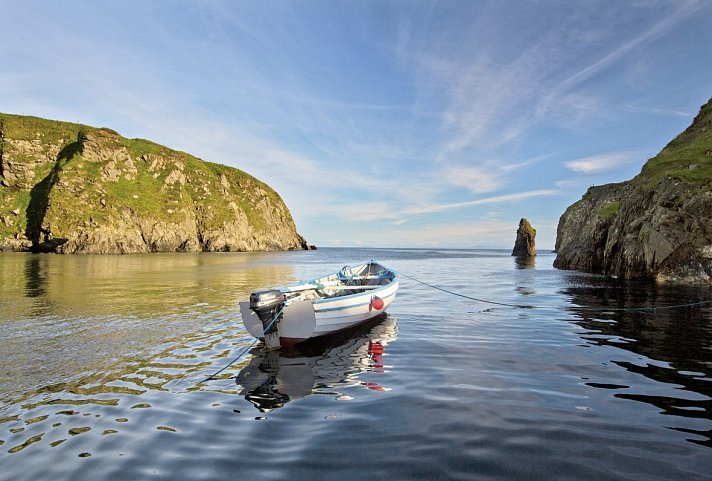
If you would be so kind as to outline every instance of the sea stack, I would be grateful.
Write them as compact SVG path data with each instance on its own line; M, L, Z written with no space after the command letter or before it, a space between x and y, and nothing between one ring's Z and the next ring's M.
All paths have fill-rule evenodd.
M522 218L520 221L516 236L515 244L512 252L512 256L525 257L531 257L536 256L535 240L536 234L536 230L534 229L526 218Z

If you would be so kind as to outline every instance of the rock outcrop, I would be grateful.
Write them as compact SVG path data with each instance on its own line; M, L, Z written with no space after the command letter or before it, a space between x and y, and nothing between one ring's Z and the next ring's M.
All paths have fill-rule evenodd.
M536 234L536 230L534 229L526 218L522 218L520 221L516 236L515 244L512 252L512 256L523 257L531 257L536 256L535 240Z
M712 98L701 109L691 126L665 147L660 153L645 164L640 174L630 181L590 188L581 200L569 207L561 217L557 231L555 267L587 271L623 278L652 279L665 282L712 283Z
M64 253L131 253L177 251L254 251L307 249L307 243L297 232L291 214L278 194L265 184L240 170L203 161L193 156L140 139L125 139L112 130L22 116L0 114L0 250L24 251L28 250Z

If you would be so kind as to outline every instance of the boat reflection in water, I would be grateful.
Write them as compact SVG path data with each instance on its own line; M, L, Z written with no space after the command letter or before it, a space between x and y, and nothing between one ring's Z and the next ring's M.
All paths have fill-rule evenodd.
M333 394L340 398L345 397L339 390L353 386L361 386L374 390L389 390L380 383L360 379L361 375L367 373L387 374L383 361L384 349L397 338L397 326L395 317L385 314L354 330L303 343L290 350L265 352L260 348L253 349L251 362L236 375L236 384L241 387L240 393L260 411L267 412L282 407L290 401L306 397L311 394L324 393Z

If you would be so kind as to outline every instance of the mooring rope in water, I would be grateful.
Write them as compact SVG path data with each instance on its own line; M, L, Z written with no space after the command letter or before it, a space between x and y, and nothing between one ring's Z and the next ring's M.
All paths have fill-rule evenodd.
M243 356L247 352L258 342L260 337L263 337L266 333L281 315L286 306L287 305L283 305L281 309L277 313L267 326L265 327L260 335L256 337L254 341L248 346L243 349L238 356L237 356L221 369L197 383L196 382L196 386L201 384L209 380L213 380L215 376L223 372Z
M401 271L398 271L398 274L409 279L421 284L446 293L471 300L484 303L508 307L523 308L537 308L534 306L507 303L487 300L474 297L452 291L433 285L406 274Z
M494 301L475 297L452 291L423 281L402 272L398 270L398 274L404 277L431 288L456 296L475 301L493 305L525 309L560 309L562 306L546 305L535 305L517 304ZM683 308L688 307L698 307L704 305L712 304L712 299L705 301L701 301L674 305L650 307L622 307L618 308L614 307L584 307L586 306L573 307L573 309L585 311L612 311L616 312L631 311L640 311L651 312L656 315L658 310L666 310Z

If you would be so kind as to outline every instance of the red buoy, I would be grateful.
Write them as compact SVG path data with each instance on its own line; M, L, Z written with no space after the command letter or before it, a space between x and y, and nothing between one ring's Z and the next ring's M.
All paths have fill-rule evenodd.
M384 305L384 301L380 298L376 296L373 296L369 307L371 309L379 310L383 309Z

